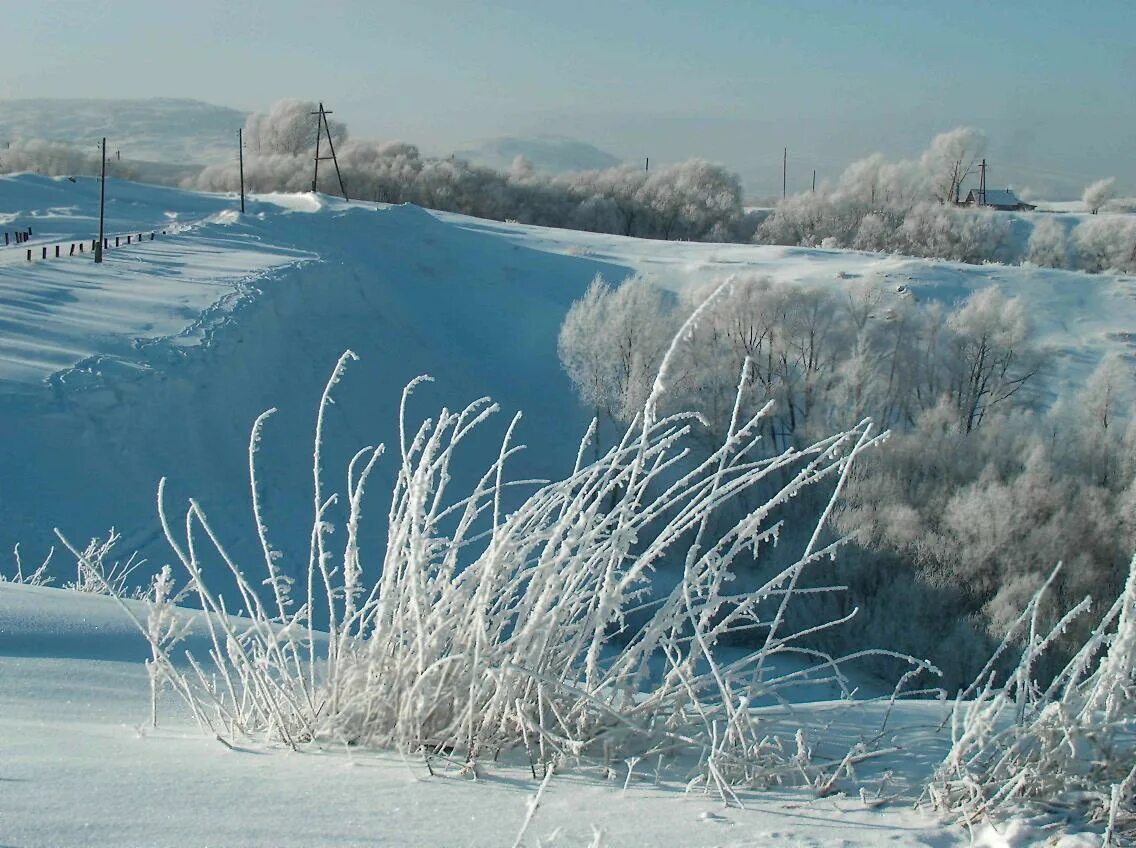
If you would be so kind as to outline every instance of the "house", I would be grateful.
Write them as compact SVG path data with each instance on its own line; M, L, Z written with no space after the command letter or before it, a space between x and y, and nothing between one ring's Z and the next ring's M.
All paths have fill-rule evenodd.
M1030 211L1037 209L1035 205L1027 203L1018 198L1011 189L979 189L970 189L962 205L973 206L980 206L1005 211Z

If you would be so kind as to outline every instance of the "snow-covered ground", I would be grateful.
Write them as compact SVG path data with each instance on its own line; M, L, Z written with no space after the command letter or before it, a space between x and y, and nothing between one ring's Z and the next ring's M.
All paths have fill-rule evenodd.
M512 478L560 476L571 467L588 415L575 401L557 360L556 333L565 312L598 272L613 282L639 272L674 290L748 273L835 287L878 279L900 296L954 301L991 284L1029 300L1040 340L1054 352L1054 386L1079 386L1104 354L1130 350L1136 335L1136 279L1041 269L961 265L841 251L661 242L538 228L306 195L258 195L239 216L235 198L109 182L107 231L113 235L166 230L166 235L109 251L101 268L85 256L27 262L23 247L0 248L0 552L20 542L25 568L47 555L57 526L75 541L118 527L126 550L141 550L155 566L169 559L153 516L158 477L169 475L172 500L196 496L237 558L258 555L249 513L246 452L249 426L262 409L279 407L265 432L260 463L268 530L288 563L306 557L311 521L311 433L318 396L338 356L348 347L361 355L340 384L329 420L325 468L340 468L361 445L396 441L398 391L418 373L438 378L415 394L412 415L430 415L489 394L503 406L499 434L515 410L525 411L518 438L531 448L509 464ZM0 584L0 845L513 845L536 785L527 769L505 763L474 781L456 774L429 777L424 764L382 754L232 750L202 735L184 716L147 731L146 645L112 601L71 592ZM745 809L725 809L714 797L684 794L677 775L603 782L588 774L565 774L551 781L523 844L587 845L598 826L607 845L965 845L968 835L912 809L918 783L948 744L938 728L942 704L904 704L887 723L903 751L869 766L862 776L893 800L878 807L855 796L818 798L796 790L744 795ZM93 238L97 227L97 183L21 176L0 179L0 230L33 227L33 247ZM879 732L883 708L872 704L847 713L821 702L797 708L806 726L827 726L837 714L846 739ZM474 440L457 476L479 475L496 454L492 434ZM979 838L991 845L1027 844L1045 839L1036 824ZM380 465L374 489L382 492L392 472ZM12 574L15 564L0 554L0 573ZM56 576L66 580L69 566L59 557Z
M454 770L431 777L423 760L343 749L304 753L254 746L232 750L208 737L184 716L150 728L145 641L111 599L68 591L0 584L0 844L19 846L373 846L511 846L524 821L529 799L539 787L526 766L504 764L485 769L476 781ZM595 774L563 774L550 782L524 844L588 845L598 827L607 846L965 845L965 836L912 809L909 795L876 809L856 797L819 798L797 790L744 794L745 809L725 808L715 796L684 792L680 775L664 772L657 787L652 768L643 765L625 790L626 771L605 781ZM883 716L879 704L846 715L830 702L806 706L804 718L819 727L842 715L847 737L876 731ZM944 715L941 703L908 704L891 721L888 730L925 740ZM918 773L944 748L933 739L905 767ZM875 779L885 798L904 791L910 776L901 774L890 782Z

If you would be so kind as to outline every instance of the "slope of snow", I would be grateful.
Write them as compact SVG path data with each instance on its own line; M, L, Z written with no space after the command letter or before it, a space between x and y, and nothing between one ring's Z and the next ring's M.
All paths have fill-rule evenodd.
M109 182L110 234L166 229L166 236L110 251L102 268L83 258L27 262L20 249L0 250L0 551L20 540L25 565L46 555L56 525L77 541L116 525L125 535L123 554L139 548L157 565L169 558L155 530L153 492L159 476L169 474L173 506L190 494L199 498L238 559L257 557L248 518L246 434L257 413L276 405L261 446L262 486L270 534L288 566L306 560L310 523L310 442L316 402L337 356L348 347L362 356L341 381L328 415L325 466L333 476L361 444L397 441L397 394L408 380L427 371L438 379L412 399L414 417L492 394L504 411L496 430L476 439L455 473L469 480L483 471L509 415L525 410L518 439L533 448L509 463L510 477L558 476L571 466L586 419L557 363L556 332L567 309L598 272L614 282L640 272L675 290L749 272L825 286L877 279L905 296L954 302L992 283L1029 299L1042 341L1053 350L1058 387L1077 385L1104 354L1129 351L1136 325L1134 279L998 266L975 267L838 251L655 242L521 226L308 195L254 197L242 217L233 198ZM526 767L502 762L475 782L454 772L430 778L424 763L352 751L231 750L204 736L179 713L148 731L147 647L113 601L71 592L0 585L0 845L513 845L536 785ZM890 800L879 808L855 798L788 791L744 795L745 809L724 809L714 797L683 793L681 774L666 772L657 787L642 769L623 792L621 772L607 785L588 774L555 777L523 844L584 845L599 826L606 845L956 845L969 838L911 809L917 787L944 749L941 703L902 704L887 722L901 751L862 767L859 776ZM22 177L0 179L0 228L33 228L33 246L94 237L97 183ZM793 721L832 729L846 742L880 733L884 707L873 703L849 711L821 702L795 708ZM980 833L978 845L1028 844L1046 838L1038 822L1018 822L1009 831ZM392 471L381 466L372 489L382 493ZM72 568L60 557L55 575L64 581Z
M558 364L555 338L564 313L598 272L614 283L639 272L674 290L748 273L830 287L877 280L898 296L954 302L992 283L1029 300L1040 342L1052 351L1053 386L1079 386L1106 352L1130 352L1136 323L1136 279L1041 269L961 265L845 251L652 241L490 222L406 207L353 203L314 195L266 195L252 199L242 217L233 198L112 181L108 183L108 233L168 231L154 241L110 250L101 269L84 256L28 263L21 248L0 249L0 498L0 552L21 541L27 561L47 554L55 525L81 540L114 526L124 533L124 549L140 549L157 564L166 553L155 532L153 497L158 478L169 475L175 502L190 493L201 500L239 556L259 557L248 534L247 432L255 416L269 407L280 407L265 432L262 460L269 525L276 545L295 558L306 557L310 515L310 442L316 402L338 354L349 348L361 355L336 391L338 402L328 424L327 469L337 469L362 444L395 441L398 393L411 378L429 372L439 381L418 391L410 413L421 417L489 394L501 404L503 420L472 445L459 471L469 481L482 472L508 416L523 410L519 439L531 447L509 466L516 478L558 476L571 465L587 420ZM88 237L96 227L97 183L22 176L0 180L0 227L33 228L32 247ZM393 472L381 463L375 491L381 492Z
M439 763L432 778L423 761L347 749L295 752L252 745L231 750L203 734L183 715L150 728L145 643L111 599L72 592L0 584L0 780L4 787L0 818L0 839L5 845L170 846L205 845L323 846L418 845L500 846L513 844L538 785L527 768L513 763L487 767L476 782ZM747 846L773 844L817 846L966 844L964 835L909 807L910 797L873 809L856 797L819 798L802 790L742 794L745 809L725 808L714 796L683 792L681 773L664 772L657 787L652 769L641 765L625 792L626 770L606 782L592 774L565 773L551 780L524 844L579 846L590 844L596 827L608 846ZM942 704L906 704L896 725L925 736L917 726L937 724ZM879 726L879 706L846 717L845 735L856 736ZM805 720L821 727L832 720L834 705L818 704L805 710ZM884 785L884 795L903 790L903 777ZM926 762L887 765L920 771Z

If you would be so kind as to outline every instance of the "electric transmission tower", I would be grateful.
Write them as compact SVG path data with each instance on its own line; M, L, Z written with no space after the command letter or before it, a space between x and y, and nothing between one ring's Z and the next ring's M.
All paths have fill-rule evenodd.
M332 160L334 166L344 200L349 201L344 185L338 164L331 135L326 116L333 113L324 109L321 101L317 111L310 113L317 118L317 129L312 188L313 193L318 191L318 174L320 161ZM321 135L325 135L331 156L320 156Z

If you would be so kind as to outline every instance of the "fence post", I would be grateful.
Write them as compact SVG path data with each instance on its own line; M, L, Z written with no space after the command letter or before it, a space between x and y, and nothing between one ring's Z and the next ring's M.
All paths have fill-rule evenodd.
M47 246L46 245L42 247L42 258L45 259L47 258L48 250Z
M79 252L82 253L84 252L84 243L80 241L79 246Z
M9 234L10 233L6 232L4 234L5 246L9 246Z
M129 244L127 245L131 244L132 238L131 234L126 237L127 241L126 243Z
M32 261L32 253L31 248L27 249L27 261Z
M120 239L119 237L115 237L115 247L119 247L120 245Z
M73 256L75 253L75 244L71 243L70 247L70 251L69 255Z

